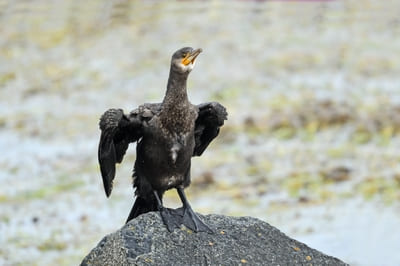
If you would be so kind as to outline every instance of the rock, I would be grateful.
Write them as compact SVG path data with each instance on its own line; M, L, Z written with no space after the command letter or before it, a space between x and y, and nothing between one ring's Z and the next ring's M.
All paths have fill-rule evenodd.
M231 217L220 215L214 215L200 216L209 226L215 230L215 234L201 233L195 233L184 227L171 233L166 228L162 222L160 216L156 211L139 216L114 233L105 236L100 242L82 261L81 266L94 265L227 265L348 265L334 257L328 256L297 241L290 238L269 224L258 219L250 217Z

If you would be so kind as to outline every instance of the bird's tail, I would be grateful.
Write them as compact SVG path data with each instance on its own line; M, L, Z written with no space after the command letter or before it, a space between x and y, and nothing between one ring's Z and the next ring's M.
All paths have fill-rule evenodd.
M131 210L127 220L126 223L140 215L145 213L158 210L158 205L157 201L155 197L145 198L138 196L137 197Z

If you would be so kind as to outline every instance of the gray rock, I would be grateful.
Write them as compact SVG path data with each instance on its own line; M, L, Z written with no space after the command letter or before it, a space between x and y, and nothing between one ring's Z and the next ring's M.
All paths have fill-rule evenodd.
M195 233L183 227L170 233L162 223L160 216L156 211L139 216L116 232L106 236L101 241L84 259L81 264L82 266L91 265L216 265L341 265L348 265L334 257L328 256L289 237L267 223L253 217L229 217L221 215L214 215L200 216L209 226L215 230L215 234L201 233Z

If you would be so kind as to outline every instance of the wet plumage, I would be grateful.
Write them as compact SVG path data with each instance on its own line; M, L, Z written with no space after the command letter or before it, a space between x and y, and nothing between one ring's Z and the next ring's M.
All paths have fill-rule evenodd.
M195 105L191 104L188 98L186 85L188 76L194 66L196 58L202 50L185 47L175 52L172 57L170 70L165 97L161 103L143 104L128 114L124 114L122 109L110 109L103 114L100 120L101 134L98 155L103 182L107 198L111 193L112 185L115 175L115 164L121 162L130 143L137 142L136 159L134 166L133 183L136 190L136 199L128 218L127 222L141 214L151 211L159 211L167 228L171 231L182 224L195 231L204 231L211 232L211 229L200 220L191 208L184 193L184 188L190 185L190 169L192 156L200 156L216 136L227 117L227 113L224 107L216 102L212 102ZM178 194L182 201L184 207L177 209L170 209L162 206L162 197L165 191L173 188L177 189Z

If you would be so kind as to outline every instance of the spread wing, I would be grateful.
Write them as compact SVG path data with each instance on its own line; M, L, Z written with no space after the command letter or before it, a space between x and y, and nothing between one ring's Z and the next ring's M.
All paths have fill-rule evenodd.
M199 110L197 118L195 124L195 146L193 156L200 156L208 146L211 142L219 133L220 127L224 124L224 120L227 120L227 113L225 107L220 104L216 102L211 102L207 103L204 103L197 106Z
M128 115L124 114L122 109L109 109L101 116L99 125L101 132L100 140L98 150L98 159L102 176L105 192L108 197L111 193L116 170L115 166L117 163L121 163L123 158L130 143L137 141L143 136L143 125L152 118L159 108L159 104L146 104L133 111Z

